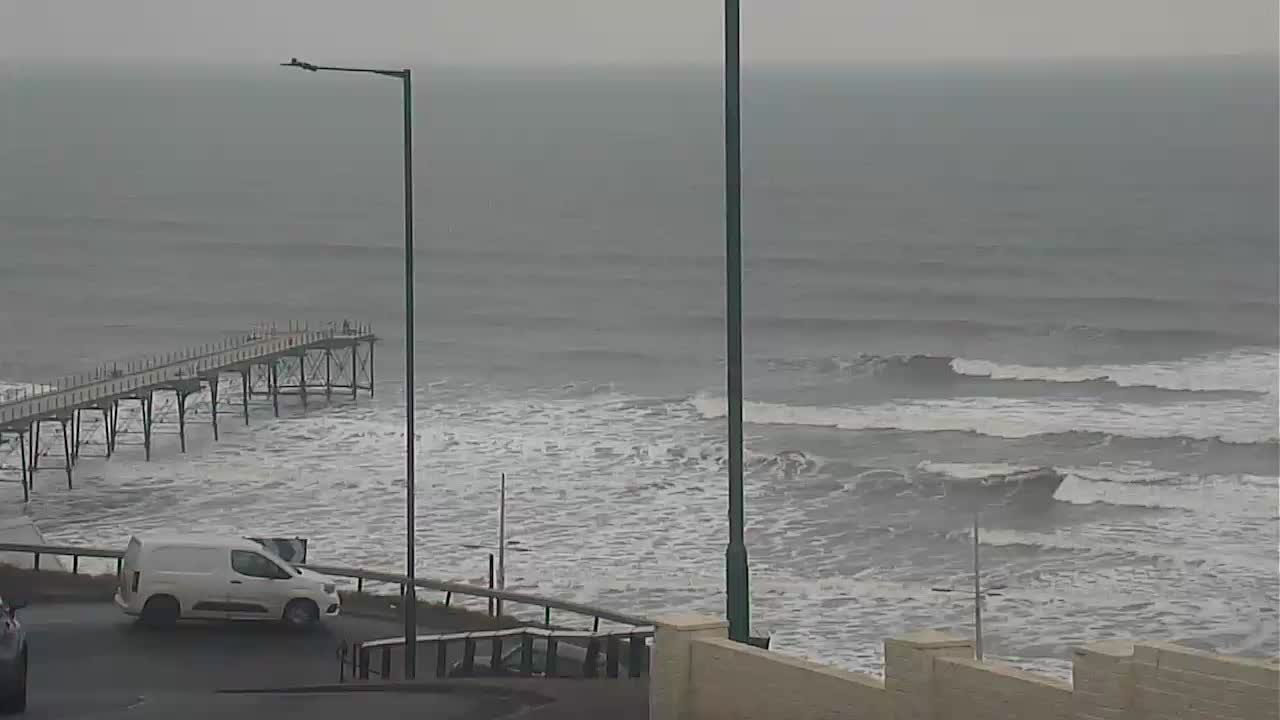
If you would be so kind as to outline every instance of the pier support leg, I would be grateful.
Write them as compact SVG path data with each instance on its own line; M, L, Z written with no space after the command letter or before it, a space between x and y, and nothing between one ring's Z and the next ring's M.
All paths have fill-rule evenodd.
M81 428L82 424L81 415L82 409L78 408L73 411L73 443L71 449L71 459L73 463L78 462L81 443Z
M218 404L219 376L216 374L209 378L208 382L210 391L211 409L211 419L213 431L213 436L215 441L219 441L218 412Z
M249 377L250 369L243 369L240 371L242 382L242 407L244 423L247 427L249 423L249 410L250 388Z
M67 486L69 490L72 489L72 463L71 438L68 429L68 418L59 418L61 427L64 449L65 470L67 479Z
M22 464L22 481L23 487L24 503L29 501L30 484L31 476L27 463L27 454L26 437L27 433L19 432L20 459Z
M370 341L369 344L368 363L369 390L369 397L373 397L374 391L374 342Z
M350 374L352 399L357 399L358 387L358 342L353 342L351 350L351 361L349 373Z
M151 392L147 392L142 398L142 413L144 436L144 454L147 461L151 460L152 430L152 403L153 397Z
M279 417L278 371L275 361L271 361L268 366L268 377L269 389L272 399L274 416Z
M185 391L181 390L175 391L178 408L179 434L180 436L180 453L186 453L185 432L185 411L187 395Z
M113 399L111 402L108 431L109 431L108 442L108 451L109 455L114 453L116 447L118 434L119 399Z
M104 442L106 446L106 455L109 460L113 454L112 439L111 413L110 406L105 406L100 408L103 417L104 437Z
M35 421L30 427L32 438L30 465L30 471L32 474L32 487L34 483L34 473L38 470L39 454L39 438L41 426L40 421Z
M304 410L307 408L308 401L307 394L306 362L306 352L304 349L298 357L299 367L299 392Z
M332 349L326 346L325 351L325 395L327 400L331 398L332 394L332 379L331 375L332 353Z

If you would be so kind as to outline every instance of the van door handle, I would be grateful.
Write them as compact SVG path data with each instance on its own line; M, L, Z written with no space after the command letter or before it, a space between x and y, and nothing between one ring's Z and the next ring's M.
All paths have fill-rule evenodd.
M230 583L233 584L242 584L242 581L238 580L231 580Z

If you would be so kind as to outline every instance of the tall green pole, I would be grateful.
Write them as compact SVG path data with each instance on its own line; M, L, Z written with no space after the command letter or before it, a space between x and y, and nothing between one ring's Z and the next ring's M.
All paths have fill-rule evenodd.
M729 541L726 553L726 597L730 639L745 643L749 640L750 624L748 558L744 538L742 325L741 292L742 267L741 256L741 150L740 127L740 18L739 0L725 0L725 109L727 348L729 495Z
M413 203L412 116L411 72L407 68L402 71L403 92L404 174L404 245L406 364L405 370L406 434L406 572L407 580L405 597L403 601L405 629L405 678L413 680L416 676L416 643L415 502L415 375L414 360L415 354Z
M398 70L375 68L325 66L301 61L295 57L283 65L313 72L324 71L369 74L401 79L403 91L404 228L405 373L406 435L406 580L403 600L405 629L404 670L406 679L414 679L416 674L416 646L415 499L415 427L414 404L415 392L414 353L415 347L414 290L413 186L412 133L412 99L411 72L407 68Z

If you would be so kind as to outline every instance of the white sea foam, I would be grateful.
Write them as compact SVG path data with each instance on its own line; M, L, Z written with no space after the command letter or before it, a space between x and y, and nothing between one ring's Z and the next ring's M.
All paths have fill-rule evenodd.
M1140 438L1172 438L1217 439L1235 443L1276 442L1278 435L1273 404L1262 400L1232 400L1194 401L1162 405L1127 403L1104 403L1086 400L975 397L926 400L907 400L856 407L821 407L749 402L744 405L745 420L758 424L815 426L851 430L894 429L918 432L941 431L964 431L1005 438L1018 438L1057 433L1092 432ZM699 395L689 400L705 419L725 417L727 405L722 398Z
M1237 518L1275 518L1277 514L1276 479L1270 477L1270 487L1266 485L1267 478L1240 474L1189 476L1153 471L1144 478L1144 473L1112 468L1089 468L1064 470L1065 477L1053 495L1055 500L1078 505L1102 504L1139 507L1178 509Z
M466 545L491 546L496 532L497 475L508 473L508 533L531 552L508 556L508 586L647 615L680 608L717 613L721 607L724 526L724 434L688 401L648 401L611 394L583 397L519 396L443 387L419 408L418 507L419 572L425 576L484 583L485 552ZM188 423L188 454L178 455L176 437L159 434L151 463L142 462L137 435L125 436L112 461L96 459L90 446L78 465L75 491L41 480L27 509L51 541L120 545L131 531L170 530L303 535L317 560L392 570L403 563L403 417L394 403L378 404L363 399L303 411L290 402L277 420L266 405L256 401L250 428L229 419L214 444L203 421ZM1102 632L1118 626L1157 636L1163 624L1199 622L1198 609L1180 598L1212 595L1212 582L1235 588L1267 573L1258 538L1269 537L1266 523L1240 523L1196 513L1140 513L1136 544L1106 527L1002 537L1000 529L984 530L984 545L1061 546L1072 551L1064 557L1013 550L993 555L1035 558L1035 571L1010 581L1011 589L993 613L1026 644L1044 645L1081 632L1082 614ZM905 629L966 623L966 606L946 593L932 593L928 564L902 564L892 550L868 556L843 514L823 515L847 494L796 498L793 483L750 482L748 496L755 618L762 627L776 628L779 649L876 672L881 638ZM1118 574L1116 596L1169 595L1168 613L1138 618L1119 601L1103 607L1086 593L1070 597L1068 606L1046 604L1035 583L1053 568L1068 569L1086 581L1109 568L1090 565L1090 557L1150 564L1151 571ZM821 457L756 451L746 457L752 475L824 471ZM926 467L971 478L981 472L1025 469L1018 463L967 466L939 461ZM967 547L957 539L955 568L965 567ZM1185 562L1151 563L1147 557L1200 563L1190 576ZM849 561L880 564L850 572ZM122 424L138 429L127 412Z
M972 463L929 461L921 461L916 468L921 471L945 476L959 480L982 480L995 477L1005 477L1033 471L1041 468L1031 465L1020 465L1005 463Z
M1078 382L1090 380L1106 380L1125 387L1156 387L1177 390L1233 390L1275 394L1280 384L1280 353L1272 349L1249 348L1170 361L1127 365L1091 365L1064 367L1009 364L973 359L957 358L952 361L952 369L959 374L1003 380L1042 380L1054 382Z

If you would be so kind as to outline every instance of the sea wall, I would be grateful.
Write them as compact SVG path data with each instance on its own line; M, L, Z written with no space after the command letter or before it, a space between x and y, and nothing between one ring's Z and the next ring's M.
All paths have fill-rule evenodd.
M1118 720L1273 720L1280 718L1280 666L1274 661L1223 656L1161 642L1098 642L1075 650L1071 683L997 663L974 660L972 640L938 631L921 631L885 641L884 678L850 672L728 641L725 622L695 614L663 617L657 623L650 689L650 720L713 720L778 718L788 720Z

